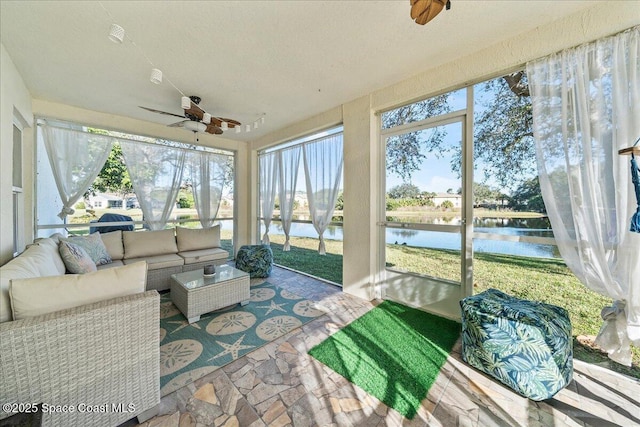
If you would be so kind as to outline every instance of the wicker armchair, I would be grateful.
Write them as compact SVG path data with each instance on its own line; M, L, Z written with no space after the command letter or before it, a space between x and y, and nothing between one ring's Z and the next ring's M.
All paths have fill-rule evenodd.
M42 426L116 426L136 416L147 419L160 402L159 371L159 296L155 290L139 294L107 300L45 315L0 324L0 403L67 405L74 408L73 412L43 413ZM0 420L13 414L6 412L0 409Z

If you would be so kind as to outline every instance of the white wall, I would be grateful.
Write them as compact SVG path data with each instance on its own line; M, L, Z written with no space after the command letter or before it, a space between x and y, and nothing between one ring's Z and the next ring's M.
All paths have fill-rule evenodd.
M380 175L379 158L379 127L376 116L377 112L502 75L530 61L558 51L613 34L640 23L640 13L637 2L615 1L597 5L580 13L554 22L495 45L480 49L474 54L419 74L343 105L342 116L344 127L344 157L345 161L344 180L344 248L343 287L344 291L369 299L374 296L373 287L381 263L379 258L377 221L382 220L378 212ZM251 142L254 151L337 124L337 108ZM257 188L254 180L252 187Z
M32 233L32 215L27 206L32 206L30 199L32 194L29 190L32 183L33 170L31 158L33 137L30 127L33 121L31 102L31 96L7 51L4 46L0 43L0 222L1 226L0 235L0 265L5 263L12 258L13 248L13 217L12 200L13 154L13 119L17 116L22 123L26 125L23 132L23 183L25 206L25 214L22 222L23 234L26 240L30 240Z

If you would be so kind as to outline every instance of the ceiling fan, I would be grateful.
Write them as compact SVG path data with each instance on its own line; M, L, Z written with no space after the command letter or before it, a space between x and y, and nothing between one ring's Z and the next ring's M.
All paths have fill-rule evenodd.
M184 115L176 114L141 106L139 107L148 111L182 118L186 119L169 125L169 127L181 127L194 132L205 132L217 135L221 134L228 128L234 128L242 123L232 119L212 116L199 107L201 98L197 96L183 97L181 106L184 110Z
M410 0L411 10L410 16L417 24L424 25L431 20L442 11L443 8L450 9L451 5L450 0Z

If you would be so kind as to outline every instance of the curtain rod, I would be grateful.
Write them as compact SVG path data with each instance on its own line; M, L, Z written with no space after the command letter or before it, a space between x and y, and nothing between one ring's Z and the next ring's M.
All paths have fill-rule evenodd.
M51 124L46 121L49 119L42 118L37 119L45 123L38 122L36 126L44 127L48 127L77 133L107 137L119 140L140 143L159 146L175 148L180 150L184 150L190 152L200 152L230 156L235 156L234 152L221 149L201 146L193 144L195 147L199 147L201 149L175 146L150 141L138 140L122 137L88 132L83 130L58 126ZM187 143L176 141L164 140L178 144L187 144ZM68 123L72 125L78 125L79 124L69 122L58 121L62 123ZM107 132L120 132L118 131L113 131L102 129L96 127L96 129L104 130ZM213 151L209 150L215 150L222 151L222 153ZM79 125L83 127L91 127L80 124ZM144 138L154 138L152 137L140 136Z
M265 150L259 152L258 155L259 156L286 150L292 148L302 145L317 142L321 140L325 139L339 135L343 135L344 131L342 130L331 134L316 138L306 141L298 143L282 148L278 149L274 149L268 152Z

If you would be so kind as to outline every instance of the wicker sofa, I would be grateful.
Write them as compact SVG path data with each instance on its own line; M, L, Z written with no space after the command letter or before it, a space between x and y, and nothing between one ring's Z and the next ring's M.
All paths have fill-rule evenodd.
M144 262L81 275L65 274L65 266L60 257L56 240L48 238L40 240L0 269L0 401L4 404L0 410L0 421L13 415L24 416L39 403L43 426L116 426L134 417L144 420L156 412L160 400L159 337L160 298L156 290L145 291L147 268Z
M110 260L85 274L66 274L67 267L59 252L61 235L38 240L21 254L0 268L0 402L14 406L0 408L0 421L18 412L26 412L38 403L50 411L41 410L43 426L116 426L136 416L140 422L156 414L160 400L159 330L160 300L157 290L169 289L171 273L199 269L208 264L224 264L229 253L220 248L219 227L202 230L179 228L159 231L116 231L99 235Z
M97 267L101 269L130 264L144 260L148 266L147 289L165 290L170 288L170 275L186 271L201 269L206 265L213 264L220 265L226 263L229 253L220 247L220 227L217 225L207 229L191 229L179 227L157 231L115 231L100 235L113 262Z

